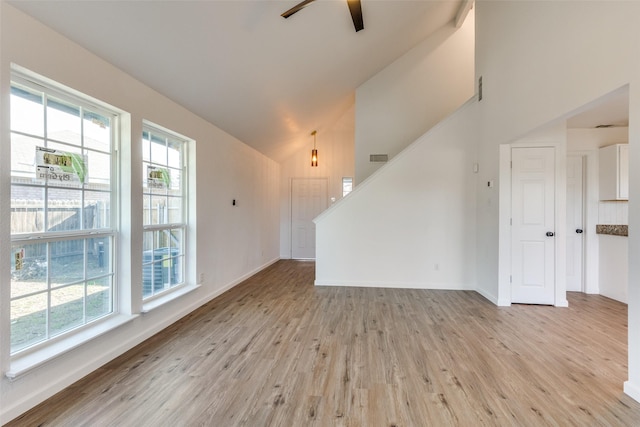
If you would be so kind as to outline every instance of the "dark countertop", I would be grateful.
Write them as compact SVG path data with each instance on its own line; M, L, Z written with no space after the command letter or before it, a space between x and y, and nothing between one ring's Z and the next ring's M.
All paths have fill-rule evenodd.
M599 234L611 235L620 236L628 236L628 225L596 225L596 233Z

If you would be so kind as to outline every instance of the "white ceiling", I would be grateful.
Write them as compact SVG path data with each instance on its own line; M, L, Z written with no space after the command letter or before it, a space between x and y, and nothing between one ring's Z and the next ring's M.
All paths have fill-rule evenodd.
M567 128L594 128L598 126L612 127L623 126L628 126L629 120L629 88L625 86L606 95L582 107L573 115L567 119Z
M279 15L300 0L154 1L38 1L11 1L10 3L83 46L222 129L277 161L281 161L309 143L311 130L317 129L319 135L354 103L354 89L444 25L452 25L462 0L362 0L365 30L355 33L346 0L317 0L287 20Z

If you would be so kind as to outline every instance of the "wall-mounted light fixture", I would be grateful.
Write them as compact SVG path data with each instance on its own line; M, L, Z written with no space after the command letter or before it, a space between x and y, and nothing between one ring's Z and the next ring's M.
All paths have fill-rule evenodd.
M316 147L316 136L317 132L315 129L311 134L314 138L314 146L312 150L311 159L311 166L313 167L317 167L318 165L318 155Z

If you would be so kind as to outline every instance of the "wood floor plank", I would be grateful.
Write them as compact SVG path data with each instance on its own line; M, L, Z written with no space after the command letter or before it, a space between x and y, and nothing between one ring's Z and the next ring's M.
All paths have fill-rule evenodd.
M7 425L11 426L319 426L350 426L640 426L640 404L622 393L622 384L627 378L627 305L599 296L569 293L569 308L518 305L498 308L473 291L459 291L313 287L314 263L282 260L207 304Z

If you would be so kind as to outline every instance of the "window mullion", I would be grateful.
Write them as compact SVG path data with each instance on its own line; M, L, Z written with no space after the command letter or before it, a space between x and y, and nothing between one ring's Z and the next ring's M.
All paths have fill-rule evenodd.
M43 207L43 228L42 233L46 233L49 228L49 223L48 219L49 215L49 205L48 200L49 192L49 188L45 185L43 189L44 190Z
M88 284L88 252L89 238L85 238L83 246L83 324L87 323L87 302L88 288L87 290Z
M43 135L43 139L44 147L47 148L48 146L48 107L47 109L48 101L48 96L45 94L42 95L43 103L43 116L44 122ZM44 217L43 219L44 227L42 231L46 233L49 228L49 220L48 222L49 215L48 208L49 210L48 195L48 179L44 184L43 213Z
M80 205L80 229L85 231L85 214L84 210L85 204L85 183L81 181L80 186L81 190ZM82 106L79 106L80 130L80 153L83 157L86 153L84 142L85 137L84 132L84 119L83 121L84 114L84 110Z
M46 334L45 338L48 339L51 337L51 316L52 300L51 293L52 289L51 282L51 244L47 242L46 245L46 258L47 262L46 275L47 297L47 309L45 314L46 318Z

